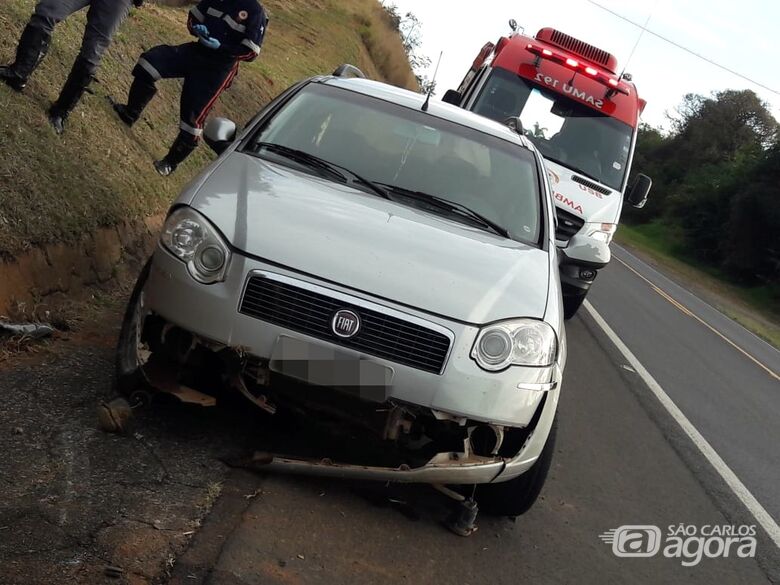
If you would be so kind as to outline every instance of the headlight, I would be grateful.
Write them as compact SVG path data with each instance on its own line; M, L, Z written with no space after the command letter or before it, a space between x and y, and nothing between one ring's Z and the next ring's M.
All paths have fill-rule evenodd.
M224 280L230 258L230 249L213 226L204 217L194 210L188 207L180 207L170 214L165 223L161 238L162 244L175 256L186 263L192 277L202 283L209 284Z
M587 224L590 230L586 232L587 236L610 245L618 224L604 223L594 223L592 224Z
M512 365L531 366L549 366L553 364L557 353L557 337L551 326L545 322L529 319L517 319L488 326L482 329L477 338L471 355L483 369L490 371L501 371Z

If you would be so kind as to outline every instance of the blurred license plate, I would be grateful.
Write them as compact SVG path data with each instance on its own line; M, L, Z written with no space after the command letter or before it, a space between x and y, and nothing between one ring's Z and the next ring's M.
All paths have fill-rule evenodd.
M393 369L373 361L329 347L286 336L280 336L276 341L269 365L270 370L288 377L314 385L337 388L366 400L384 402L387 397L387 391L391 386L394 373Z

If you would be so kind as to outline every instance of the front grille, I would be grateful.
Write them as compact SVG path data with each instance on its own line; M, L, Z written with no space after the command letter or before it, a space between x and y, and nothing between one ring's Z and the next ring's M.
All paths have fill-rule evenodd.
M558 224L556 231L556 240L566 242L581 229L585 221L575 215L556 207L556 213Z
M607 195L611 194L610 189L597 184L577 175L573 175L572 180L597 192Z
M370 309L348 303L308 289L260 276L253 276L249 280L238 312L258 319L375 356L432 373L441 373L450 347L450 340L446 335L420 325ZM361 320L361 328L355 336L347 339L336 336L331 329L331 321L335 313L343 309L349 309L358 314Z

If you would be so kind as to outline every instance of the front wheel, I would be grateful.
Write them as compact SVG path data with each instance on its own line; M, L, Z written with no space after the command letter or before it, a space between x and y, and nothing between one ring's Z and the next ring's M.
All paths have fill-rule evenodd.
M479 485L476 492L476 499L481 511L491 515L512 516L518 516L523 514L531 508L537 499L546 480L553 457L556 439L557 427L557 418L552 425L546 442L541 454L533 466L520 476L505 482Z
M141 360L140 351L142 347L141 335L143 327L142 317L145 313L144 296L144 288L148 279L152 263L151 258L145 265L137 280L128 303L124 316L118 340L115 358L115 388L122 394L127 396L145 384L145 378L141 370Z

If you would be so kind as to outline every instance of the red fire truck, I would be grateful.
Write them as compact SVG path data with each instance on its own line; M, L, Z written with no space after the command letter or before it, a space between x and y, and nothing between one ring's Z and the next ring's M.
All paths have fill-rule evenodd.
M652 182L648 176L638 175L629 187L628 181L640 115L646 104L639 96L630 76L618 73L617 58L605 51L552 28L542 28L534 38L518 32L516 23L511 20L512 34L484 46L458 89L446 92L444 100L519 129L533 142L545 159L557 212L556 242L560 250L560 270L564 293L564 311L567 319L574 315L584 299L599 270L610 261L609 245L616 230L624 200L638 208L644 205Z

